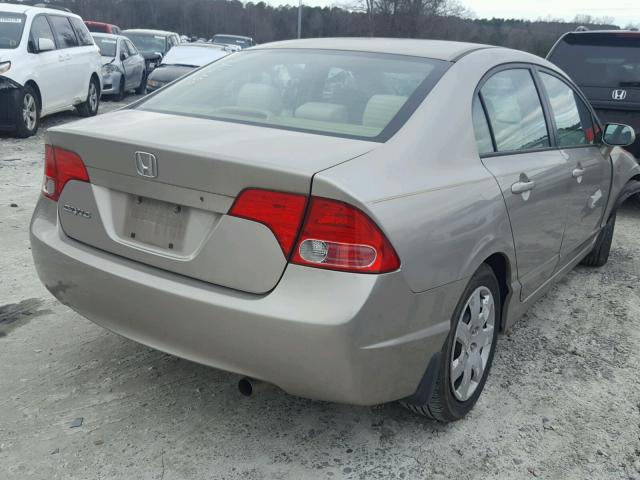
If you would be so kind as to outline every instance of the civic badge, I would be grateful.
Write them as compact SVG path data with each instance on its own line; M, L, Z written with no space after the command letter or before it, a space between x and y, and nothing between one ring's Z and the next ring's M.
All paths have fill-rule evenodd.
M158 174L158 168L156 156L152 154L147 152L136 151L135 154L135 164L137 172L141 176L151 178L156 178Z

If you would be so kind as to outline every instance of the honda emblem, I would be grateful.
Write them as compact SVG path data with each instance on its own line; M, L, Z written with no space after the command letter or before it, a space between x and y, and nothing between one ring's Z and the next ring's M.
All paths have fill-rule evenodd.
M135 154L135 164L137 172L140 176L151 178L157 177L158 173L157 159L153 154L145 152L137 151Z
M625 99L627 95L627 90L618 89L617 90L613 90L612 95L613 100L618 100L620 101Z

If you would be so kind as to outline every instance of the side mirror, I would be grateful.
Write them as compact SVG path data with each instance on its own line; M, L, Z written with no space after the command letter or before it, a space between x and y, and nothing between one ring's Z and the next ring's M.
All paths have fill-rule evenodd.
M56 48L54 43L51 39L47 38L39 38L38 41L38 51L41 52L45 52L55 50L55 47Z
M125 53L121 52L120 55L120 59L121 61L125 61L127 59L127 55L126 57Z
M636 138L635 132L633 128L627 125L614 123L610 123L605 126L603 136L602 138L604 143L609 146L618 146L625 147L634 143Z

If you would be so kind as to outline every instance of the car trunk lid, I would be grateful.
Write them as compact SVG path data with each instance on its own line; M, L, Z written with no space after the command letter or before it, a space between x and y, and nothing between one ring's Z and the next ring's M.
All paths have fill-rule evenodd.
M72 181L65 187L59 201L61 228L69 237L109 252L149 265L197 279L253 293L265 293L275 287L288 261L270 229L259 223L226 215L240 191L254 187L308 195L314 173L369 152L377 144L364 141L134 110L123 110L48 131L49 143L78 154L86 166L91 183Z

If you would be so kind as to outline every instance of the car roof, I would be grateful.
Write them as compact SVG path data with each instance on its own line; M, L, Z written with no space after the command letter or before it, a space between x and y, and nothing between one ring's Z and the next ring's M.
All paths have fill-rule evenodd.
M640 35L640 31L636 30L622 29L616 29L612 30L579 30L567 32L565 35L570 35L574 34L578 35L599 34L623 34L636 35Z
M99 32L90 32L92 36L96 37L114 39L125 39L127 38L121 35L111 34Z
M191 43L182 43L173 47L174 48L204 48L220 50L224 49L224 47L219 44L215 44L200 42L193 42Z
M104 22L96 21L85 20L84 23L87 24L93 25L108 26L116 26L116 25L109 23Z
M222 36L226 37L243 39L252 40L252 38L247 36L233 35L232 34L218 33L219 34L215 34L213 38L217 37L218 36Z
M177 33L173 32L160 30L150 29L126 29L128 30L123 30L122 33L138 33L156 35L166 35L164 36L173 35L177 35Z
M264 44L252 48L252 50L259 49L291 48L333 50L354 51L395 54L422 57L450 61L454 61L464 55L476 50L488 48L500 48L488 45L450 41L388 38L367 38L350 37L346 38L320 38L282 41Z
M80 18L79 16L71 12L66 11L53 8L35 7L36 6L0 3L0 11L5 12L25 14L33 15L41 13L69 16L72 17Z

